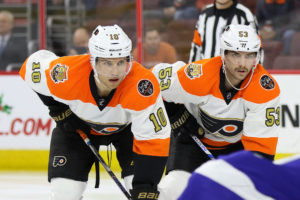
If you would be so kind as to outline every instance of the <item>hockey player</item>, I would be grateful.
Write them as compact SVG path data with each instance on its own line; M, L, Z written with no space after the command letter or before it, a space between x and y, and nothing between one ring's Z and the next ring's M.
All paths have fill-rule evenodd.
M158 82L153 74L139 64L131 60L132 42L118 25L112 26L98 26L93 32L88 45L90 54L73 56L59 57L49 51L41 50L31 55L25 62L20 71L20 75L25 81L39 96L45 105L49 107L51 117L56 121L57 125L52 134L48 170L48 179L51 183L51 200L77 200L81 199L86 186L90 169L96 159L77 132L80 130L86 133L94 146L114 144L117 154L117 158L122 169L122 178L124 178L125 186L131 193L133 200L138 199L139 195L145 197L144 199L154 199L158 197L157 185L163 173L168 154L171 129L162 99Z
M153 67L153 72L159 80L163 97L167 103L167 109L173 131L171 138L171 144L169 157L167 165L167 176L160 182L160 199L176 199L184 187L191 172L209 159L209 158L191 138L189 134L196 134L214 156L230 153L242 149L258 152L269 159L274 159L278 137L278 131L280 111L279 102L280 89L273 77L259 63L261 42L255 30L249 26L243 25L229 25L221 36L221 56L198 61L188 64L177 62L173 64L160 64ZM169 103L177 103L173 105Z
M195 170L189 180L188 185L178 200L192 200L215 199L229 200L238 199L258 199L262 200L279 199L294 200L299 199L300 193L299 187L300 183L300 156L298 155L290 158L277 160L273 163L266 159L254 153L247 151L241 151L225 156L220 156L220 159L207 162Z

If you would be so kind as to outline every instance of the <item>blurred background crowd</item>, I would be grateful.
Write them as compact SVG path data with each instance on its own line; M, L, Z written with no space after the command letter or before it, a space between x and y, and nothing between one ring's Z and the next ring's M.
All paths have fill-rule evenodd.
M172 63L178 60L186 62L190 61L190 55L193 41L195 44L195 31L199 16L210 12L214 15L226 16L233 6L238 3L249 9L255 20L255 25L262 39L264 51L263 64L266 69L300 69L300 0L219 0L219 8L214 0L142 0L143 10L143 57L142 64L149 69L156 64L162 62ZM45 14L46 18L46 49L51 50L59 56L82 54L88 52L87 45L92 30L98 25L110 25L119 24L133 41L133 56L137 61L136 39L137 35L136 20L136 0L45 0L46 6ZM39 5L41 0L0 0L0 70L5 71L18 70L28 55L34 52L40 48L39 20L41 19ZM209 37L202 37L203 40L209 40Z

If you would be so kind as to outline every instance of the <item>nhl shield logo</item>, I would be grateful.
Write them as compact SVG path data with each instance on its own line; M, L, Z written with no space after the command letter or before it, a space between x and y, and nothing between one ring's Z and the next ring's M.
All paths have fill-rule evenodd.
M63 81L67 80L67 72L69 67L65 65L59 64L58 64L50 71L50 75L53 81L56 83L65 82Z
M198 64L192 63L190 64L186 67L184 71L185 71L186 75L191 79L199 78L199 77L203 75L202 68L202 64Z

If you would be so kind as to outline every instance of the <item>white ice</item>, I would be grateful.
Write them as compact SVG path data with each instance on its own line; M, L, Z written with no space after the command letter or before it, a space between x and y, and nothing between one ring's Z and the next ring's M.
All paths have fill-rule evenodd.
M47 172L0 172L0 200L48 200L50 192L50 185L47 181ZM95 181L94 172L91 172L90 175L87 188L84 194L83 200L124 200L128 199L125 196L115 183L105 171L101 171L100 176L100 188L94 188ZM119 178L123 185L123 181ZM119 177L119 174L115 174Z

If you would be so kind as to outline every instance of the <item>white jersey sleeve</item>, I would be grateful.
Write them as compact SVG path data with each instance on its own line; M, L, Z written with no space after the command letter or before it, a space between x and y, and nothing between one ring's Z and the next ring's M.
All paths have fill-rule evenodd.
M51 96L51 94L49 90L47 85L47 81L45 73L46 69L48 69L50 65L51 61L52 61L58 58L55 54L49 51L45 50L39 50L31 55L24 64L25 66L26 64L25 82L35 91L39 93L47 96Z
M186 65L183 61L178 61L173 64L163 63L159 64L155 66L154 67L152 71L156 77L160 85L161 92L163 97L165 101L177 103L183 103L182 98L182 94L184 94L184 91L178 79L177 71Z

